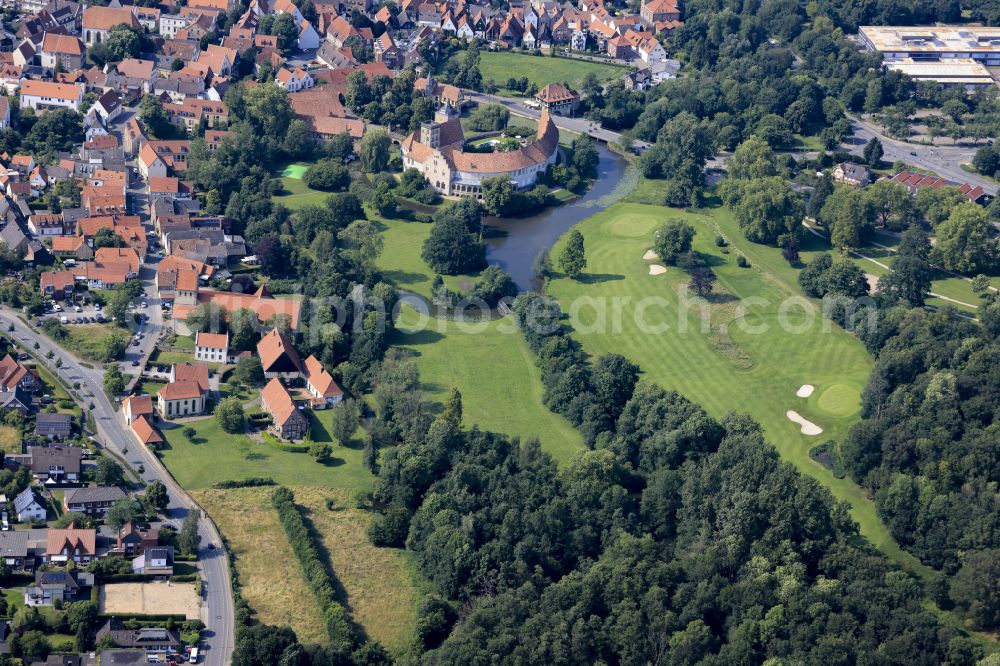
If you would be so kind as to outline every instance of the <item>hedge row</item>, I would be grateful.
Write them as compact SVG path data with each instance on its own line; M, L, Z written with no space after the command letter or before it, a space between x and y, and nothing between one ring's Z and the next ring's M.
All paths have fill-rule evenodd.
M230 480L213 483L212 488L217 489L234 489L252 487L256 487L273 486L277 485L273 478L267 477L251 477L241 480Z
M264 436L264 440L271 446L282 451L294 453L308 453L310 448L308 444L304 444L300 445L282 442L271 436Z
M323 563L311 535L299 510L294 503L294 496L291 490L280 486L272 495L272 503L275 508L293 551L299 562L308 585L313 591L322 610L330 639L330 647L339 652L345 653L353 649L355 642L348 612L336 599L334 582Z

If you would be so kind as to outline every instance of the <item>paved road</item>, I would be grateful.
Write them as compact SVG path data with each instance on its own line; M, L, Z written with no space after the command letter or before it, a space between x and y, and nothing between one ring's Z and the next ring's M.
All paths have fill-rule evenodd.
M575 118L553 115L552 118L558 128L582 134L587 134L596 139L608 143L621 143L623 137L621 133L616 132L602 128L599 124L585 118ZM466 97L478 103L498 103L503 105L514 115L536 119L540 118L540 111L524 105L525 99L490 95L469 90L463 90ZM646 142L637 141L633 144L642 151L650 145Z
M103 388L103 366L86 367L81 361L40 332L33 331L10 309L0 307L0 325L5 330L13 323L14 330L10 335L30 349L38 345L34 352L39 360L46 358L50 352L63 363L57 370L53 360L47 364L69 386L79 385L79 389L72 389L78 402L95 418L98 442L125 461L146 482L159 481L166 486L170 501L164 513L164 521L179 527L190 510L196 508L196 503L173 479L159 460L145 446L138 444L120 412L105 395ZM234 640L235 613L230 584L229 565L218 530L209 518L203 515L198 523L201 543L197 565L203 582L202 619L206 625L201 644L205 657L203 663L213 666L225 666L230 663ZM143 327L144 339L139 347L130 346L126 360L121 364L124 371L136 373L140 368L131 367L132 359L144 363L164 325L154 282L156 258L151 257L139 270L148 308L138 310L149 315L150 321ZM135 212L140 215L148 230L152 228L148 216L145 184L139 183L130 189ZM137 472L142 465L143 474Z
M945 145L931 146L904 142L886 136L878 126L862 118L848 115L848 119L853 123L855 131L854 140L849 144L850 152L860 155L866 143L873 137L877 137L883 146L884 152L883 160L887 162L902 161L919 168L931 171L946 179L960 183L966 182L975 185L980 185L990 194L997 194L997 184L990 179L964 171L960 165L964 163L971 163L976 151L974 147Z
M13 323L14 329L10 335L30 349L37 343L36 354L40 360L50 353L63 361L60 368L48 367L72 387L76 382L81 387L74 391L83 407L93 415L97 428L97 438L101 444L127 462L135 471L141 465L144 471L141 476L146 483L158 480L166 486L171 501L164 513L164 520L178 527L189 511L196 506L190 496L180 488L155 456L145 447L138 444L125 424L122 416L105 396L103 389L103 369L99 367L86 367L78 359L45 336L30 329L11 310L4 308L0 310L0 322L5 330ZM215 666L229 664L233 643L234 610L229 582L228 561L221 547L221 538L214 524L203 516L199 524L202 543L197 564L204 583L202 618L207 627L202 643L205 648L205 663ZM213 550L208 549L209 543L218 546Z

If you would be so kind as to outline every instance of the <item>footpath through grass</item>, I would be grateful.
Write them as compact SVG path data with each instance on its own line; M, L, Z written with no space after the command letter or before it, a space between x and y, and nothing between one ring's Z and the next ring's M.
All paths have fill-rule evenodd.
M797 270L784 261L779 250L746 242L730 212L723 208L704 209L695 214L651 205L620 203L576 226L586 238L588 264L584 278L578 282L563 278L551 281L550 291L572 317L576 313L576 336L590 354L621 353L641 366L645 379L682 393L718 417L731 410L747 412L764 426L768 438L785 459L829 488L833 496L847 502L865 537L903 568L925 574L928 570L895 543L863 489L848 479L839 479L808 456L808 449L829 439L841 441L858 417L861 394L873 362L859 341L821 316L817 302L804 299L796 284ZM717 294L708 304L684 304L683 291L690 278L680 269L670 268L662 275L649 275L649 266L657 261L642 258L651 245L653 230L667 218L682 217L696 227L695 249L707 256L718 278ZM785 415L791 409L824 429L820 436L806 437ZM730 240L730 253L724 254L713 242L720 233ZM816 387L810 398L796 398L796 391L806 383ZM751 268L738 268L736 258L740 252L748 257ZM806 246L803 260L823 248ZM606 317L595 317L595 304L605 307ZM562 240L552 252L557 257ZM612 316L617 307L623 316Z

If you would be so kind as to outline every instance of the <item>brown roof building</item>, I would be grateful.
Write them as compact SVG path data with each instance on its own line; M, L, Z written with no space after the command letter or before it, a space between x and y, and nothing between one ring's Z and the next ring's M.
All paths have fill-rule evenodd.
M271 416L272 420L269 430L277 436L287 439L303 439L308 428L308 421L297 407L279 378L275 377L262 390L260 399L263 410Z
M520 189L530 188L536 184L538 176L557 160L558 154L559 133L547 110L542 111L535 138L520 148L506 152L464 152L464 135L458 115L450 105L446 105L435 114L434 121L422 123L420 130L409 135L400 143L404 168L415 168L423 174L441 194L482 198L482 181L494 177L507 177Z

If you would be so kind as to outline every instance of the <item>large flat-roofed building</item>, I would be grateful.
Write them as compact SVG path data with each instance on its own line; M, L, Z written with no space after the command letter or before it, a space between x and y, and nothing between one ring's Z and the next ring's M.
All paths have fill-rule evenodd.
M907 59L918 61L949 61L955 59L973 59L987 66L1000 66L1000 27L955 26L900 27L888 26L860 26L859 31L859 40L868 50L881 53L886 63Z
M917 61L908 58L903 60L886 62L885 67L890 70L899 71L918 81L934 81L946 86L961 86L970 91L982 86L995 85L996 83L987 68L981 63L972 59L951 59L944 61Z

